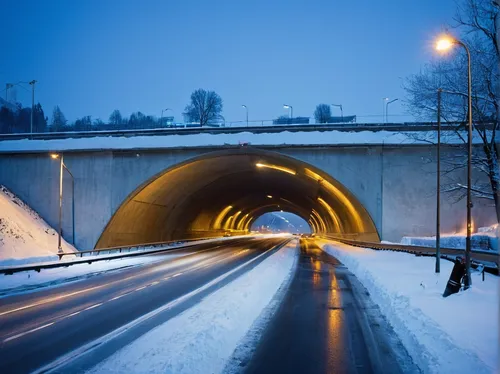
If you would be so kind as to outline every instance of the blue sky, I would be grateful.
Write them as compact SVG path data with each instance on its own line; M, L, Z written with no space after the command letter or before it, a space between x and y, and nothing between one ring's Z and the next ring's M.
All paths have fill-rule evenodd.
M125 116L135 111L160 116L161 109L170 108L179 120L192 90L199 88L215 90L224 100L224 115L227 121L244 120L245 114L241 104L248 105L250 120L271 119L288 112L281 106L285 103L293 106L295 116L312 116L317 103L343 104L345 115L356 114L359 122L381 120L383 97L404 99L401 79L419 70L428 61L433 58L432 40L455 15L454 0L405 0L253 1L197 1L193 0L165 1L88 0L84 1L50 1L4 0L0 17L0 32L3 42L3 57L0 62L0 91L9 82L38 80L36 97L50 117L54 105L59 105L70 121L88 114L106 121L113 109L120 109ZM30 106L31 94L19 86L16 97L26 106ZM391 105L390 114L404 114L404 108L399 101ZM393 120L408 120L410 117L394 117Z

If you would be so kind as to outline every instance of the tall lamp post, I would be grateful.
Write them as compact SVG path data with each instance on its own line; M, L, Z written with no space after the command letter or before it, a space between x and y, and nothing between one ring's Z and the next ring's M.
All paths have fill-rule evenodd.
M169 108L165 108L167 109L162 109L161 114L160 124L162 127L163 123L163 113L169 110L172 110Z
M440 274L440 159L441 137L441 98L442 90L440 87L437 91L437 183L437 189L436 212L436 255L435 272Z
M331 106L338 107L340 108L341 114L341 120L343 124L344 121L343 112L343 108L342 104L331 104Z
M284 103L283 108L288 109L289 109L289 114L290 120L293 120L293 107L291 105L285 104Z
M387 101L389 101L389 98L388 97L384 97L383 99L382 97L383 103L383 115L382 122L385 123L386 118L385 114L386 106Z
M58 154L54 153L49 156L54 159L60 158L59 189L59 216L58 239L58 252L62 254L62 209L63 187L63 169L65 169L71 177L72 183L72 230L73 246L75 243L75 214L74 181L74 176L66 166L64 163L63 154Z
M246 111L246 121L247 127L249 126L248 117L248 109L246 105L242 105L243 109L244 107Z
M388 117L388 112L389 104L394 103L392 102L398 101L398 98L397 98L395 99L394 99L390 101L389 100L386 104L386 122L387 124L389 120Z
M31 135L33 132L34 112L34 104L35 86L36 80L33 80L28 83L32 86L32 103L31 114L30 131Z
M446 51L450 49L455 45L461 45L465 50L467 55L468 67L468 134L467 151L468 155L467 166L467 196L466 200L467 208L467 228L466 245L465 258L466 274L464 284L464 288L467 289L471 286L470 267L471 236L472 222L471 210L472 206L471 195L472 153L472 113L471 74L471 57L469 48L465 43L451 36L446 36L438 40L436 44L436 49L439 51Z

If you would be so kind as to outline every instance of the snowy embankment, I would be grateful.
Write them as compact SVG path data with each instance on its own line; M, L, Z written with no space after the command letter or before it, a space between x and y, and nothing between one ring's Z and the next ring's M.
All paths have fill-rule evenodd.
M498 251L498 223L489 227L483 227L478 229L478 233L471 234L471 245L474 250ZM466 238L465 234L452 234L450 235L442 235L440 238L440 245L444 248L450 248L465 249ZM431 247L435 247L436 241L436 237L412 237L406 236L401 239L401 244L408 245Z
M291 242L253 268L236 279L203 299L196 305L147 333L93 368L90 373L133 373L218 373L222 371L238 344L256 321L263 317L261 313L271 301L278 291L283 292L296 266L298 254L298 240L292 240Z
M327 131L300 131L296 132L284 131L277 133L254 133L243 130L239 133L223 133L215 134L205 133L178 135L159 135L124 137L97 136L90 138L75 138L44 140L28 139L0 141L0 152L27 151L49 151L103 149L138 149L213 146L238 145L243 142L253 145L270 145L285 144L290 145L373 144L426 144L436 141L436 131L422 132L407 132L403 133L383 130L351 132L333 130ZM453 131L442 131L442 142L449 144L463 144L462 139ZM474 132L473 142L481 144L481 138Z
M36 262L47 261L57 259L58 243L58 236L56 231L51 227L33 210L3 186L0 185L0 265L12 265L21 263L25 263L25 258L34 257ZM76 251L74 247L63 240L62 247L65 252L72 252Z
M499 373L499 304L500 278L486 273L484 283L479 274L473 274L472 279L473 285L471 289L445 298L442 295L453 266L453 262L441 260L441 274L434 274L435 258L427 257L418 257L403 253L365 249L325 240L319 243L326 252L336 257L353 272L368 290L374 302L378 304L382 312L387 318L417 365L426 373Z

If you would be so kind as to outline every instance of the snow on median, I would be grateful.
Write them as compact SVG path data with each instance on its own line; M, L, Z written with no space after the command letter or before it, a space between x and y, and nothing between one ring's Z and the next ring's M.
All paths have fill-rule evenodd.
M473 287L469 290L444 298L442 296L454 263L445 260L441 260L441 274L434 274L435 258L429 257L418 257L404 253L359 248L326 240L319 243L326 252L336 257L353 272L368 290L374 302L378 304L382 312L387 318L417 365L426 373L497 373L499 369L499 298L500 282L498 277L486 273L484 283L479 275L472 274Z
M127 372L156 373L216 373L221 372L232 353L264 309L271 301L281 285L285 284L295 269L298 255L298 240L292 240L291 242L253 268L225 286L206 297L196 305L147 333L93 368L90 373L123 373Z

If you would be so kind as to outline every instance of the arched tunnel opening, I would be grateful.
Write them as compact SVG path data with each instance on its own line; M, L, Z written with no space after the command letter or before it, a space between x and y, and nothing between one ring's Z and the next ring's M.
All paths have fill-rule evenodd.
M250 232L262 232L302 234L308 234L312 233L312 229L309 223L301 217L293 213L287 212L282 209L272 212L268 212L256 218L252 223L250 227Z
M379 237L372 219L364 207L343 185L327 174L309 164L278 153L243 147L238 149L208 153L165 170L141 185L123 202L107 225L97 243L96 248L154 243L173 240L241 234L248 233L256 219L266 213L281 210L295 214L305 220L315 234L330 234L363 240L379 241Z

